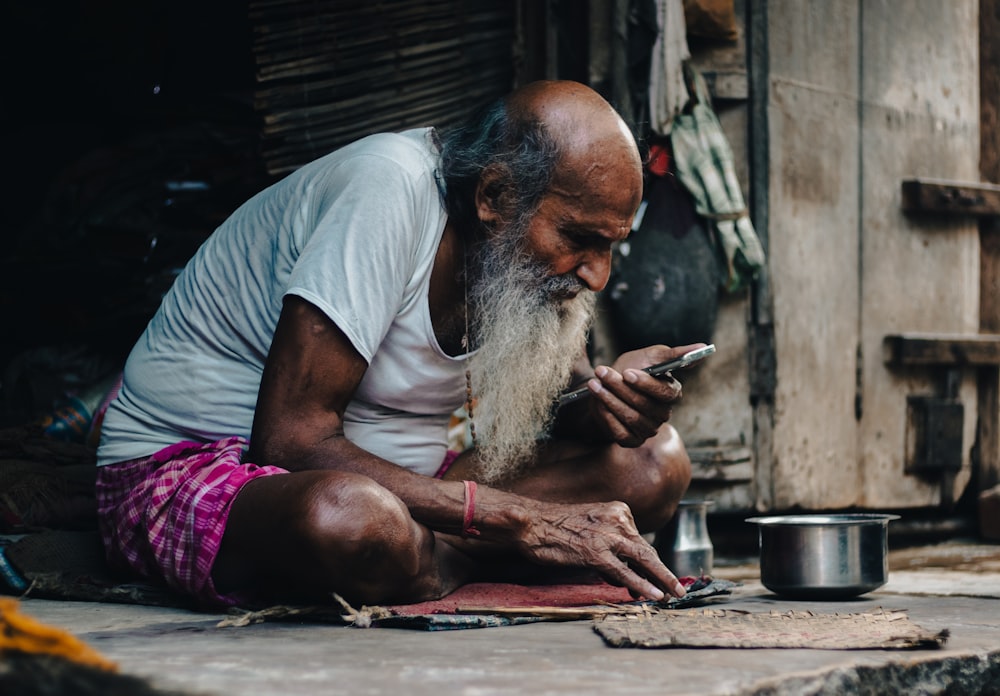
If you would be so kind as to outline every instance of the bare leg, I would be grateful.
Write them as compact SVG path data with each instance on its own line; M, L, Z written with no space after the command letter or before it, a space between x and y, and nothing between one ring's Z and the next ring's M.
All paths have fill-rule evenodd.
M411 602L441 597L465 582L471 569L470 560L425 527L414 521L402 501L367 477L342 472L310 471L254 479L241 490L234 502L212 576L218 591L223 593L243 589L262 590L275 597L328 601L334 591L349 601L367 603Z
M630 506L639 531L643 533L657 531L671 519L681 498L687 490L691 476L690 460L680 437L672 426L665 424L656 436L637 448L625 448L615 445L596 446L569 440L553 440L541 450L537 463L515 480L501 483L498 487L525 496L547 501L564 503L622 501ZM476 479L474 454L458 458L444 477L449 480Z
M538 568L525 565L485 544L434 533L414 521L402 501L367 477L340 472L309 471L257 479L247 484L234 501L213 576L217 589L223 593L245 588L260 588L277 597L327 601L333 591L356 603L414 602L443 596L471 579L535 579ZM667 424L657 436L634 450L613 445L596 447L566 440L552 441L541 452L537 464L519 478L497 487L533 498L554 502L623 501L630 505L640 532L657 530L670 519L690 480L690 464L681 439ZM476 479L474 453L461 456L445 476L449 480ZM476 560L456 548L470 552Z

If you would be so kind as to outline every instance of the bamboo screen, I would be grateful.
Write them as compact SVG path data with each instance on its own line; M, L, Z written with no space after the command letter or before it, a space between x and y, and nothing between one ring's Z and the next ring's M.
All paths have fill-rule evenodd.
M506 93L512 85L515 13L513 0L251 0L249 8L256 66L255 108L262 119L262 154L270 174L284 174L366 134L427 125L448 126L486 100Z

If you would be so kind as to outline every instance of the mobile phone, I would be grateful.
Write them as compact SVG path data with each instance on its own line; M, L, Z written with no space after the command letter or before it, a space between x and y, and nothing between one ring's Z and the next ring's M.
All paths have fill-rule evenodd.
M674 370L689 366L716 352L715 344L709 344L703 347L690 351L676 358L642 369L653 377L661 377ZM590 393L589 389L585 386L560 395L558 402L559 407L578 401Z
M649 374L658 377L672 370L689 366L714 353L716 349L713 343L705 346L688 352L677 358L655 365L642 369Z

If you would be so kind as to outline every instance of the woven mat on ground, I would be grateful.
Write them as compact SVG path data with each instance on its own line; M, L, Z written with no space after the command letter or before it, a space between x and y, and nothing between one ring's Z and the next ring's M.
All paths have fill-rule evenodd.
M594 629L611 647L668 648L766 648L855 649L913 649L942 647L949 634L947 629L934 633L912 623L904 611L885 611L880 608L873 612L849 614L822 614L806 611L758 613L729 610L708 609L698 612L662 612L628 616L607 616L595 622Z
M94 487L97 472L95 448L86 445L48 439L42 435L41 426L33 425L0 429L0 533L7 534L27 533L45 528L72 529L97 529Z
M590 620L600 616L639 614L661 609L679 609L698 606L725 598L737 584L729 581L705 577L688 579L689 591L684 598L671 598L658 603L632 600L627 590L601 582L542 585L521 585L510 583L471 583L440 600L414 604L353 608L337 596L338 606L275 606L257 611L236 611L219 625L227 628L271 621L292 621L348 624L357 627L393 627L435 631L512 625L545 621Z
M190 602L161 588L116 577L107 566L97 529L96 502L94 491L96 472L96 453L92 446L46 438L37 424L0 429L0 594L31 597L177 606L188 606Z
M46 599L136 604L190 608L194 606L191 600L164 587L142 582L116 574L107 565L98 531L70 530L47 530L24 535L0 536L0 594Z
M588 578L555 584L472 583L437 601L354 610L349 605L286 606L236 610L234 617L223 622L227 625L245 625L266 621L304 621L351 624L358 626L396 626L432 630L498 626L541 621L590 619L614 607L636 607L626 589ZM167 588L119 576L106 565L97 531L48 530L22 536L0 537L0 594L39 598L195 608L193 601ZM687 597L660 603L673 609L694 606L731 594L734 582L707 578L683 578L689 588Z
M633 602L627 590L597 580L583 580L553 584L471 583L438 601L355 609L345 603L309 606L281 605L251 610L238 608L221 625L236 626L269 621L338 623L359 626L387 626L434 630L500 626L541 621L582 620L612 612L638 611L644 603ZM191 600L166 588L118 576L107 567L97 531L50 530L0 540L0 571L0 594L48 599L88 601L188 608L196 608ZM683 598L660 602L660 606L680 609L716 601L730 594L736 583L707 577L683 579L690 592Z

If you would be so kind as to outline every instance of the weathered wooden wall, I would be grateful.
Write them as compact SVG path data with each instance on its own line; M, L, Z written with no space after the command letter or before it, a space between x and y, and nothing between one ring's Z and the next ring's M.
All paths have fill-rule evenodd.
M946 3L932 1L805 3L791 0L740 3L743 18L764 14L766 36L749 38L765 45L766 79L751 76L750 102L722 120L737 152L747 153L763 137L766 173L748 172L745 180L764 187L768 268L758 305L732 298L720 316L716 339L721 354L686 383L686 397L675 421L688 440L738 441L749 433L757 444L753 485L724 488L696 482L695 490L733 507L829 509L846 507L899 508L948 505L969 481L977 418L976 373L971 367L960 371L954 388L963 408L962 470L952 475L914 474L907 472L908 396L940 396L946 388L944 371L925 367L897 368L884 363L884 336L912 331L967 334L979 331L980 283L979 233L973 217L905 215L901 205L901 180L914 177L977 181L979 177L979 3L974 0ZM754 382L747 328L761 311L773 322L775 381L771 404L750 404L747 385ZM752 113L763 105L763 119L747 128L746 112Z

